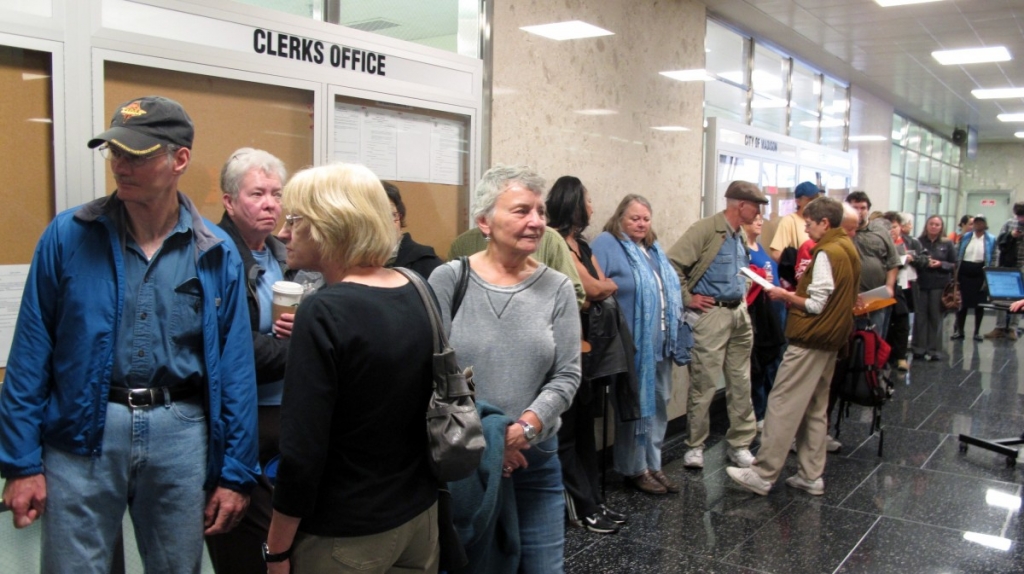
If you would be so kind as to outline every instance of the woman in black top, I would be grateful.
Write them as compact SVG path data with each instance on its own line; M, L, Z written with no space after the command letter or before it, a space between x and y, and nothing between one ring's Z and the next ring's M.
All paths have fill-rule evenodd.
M934 215L927 219L924 232L919 238L921 244L920 255L913 261L918 273L917 286L918 297L915 303L915 314L912 344L912 350L915 358L936 361L943 359L941 334L942 335L944 312L941 305L941 296L944 288L951 282L957 259L957 251L954 243L945 237L943 220L940 216Z
M562 414L562 426L559 431L559 456L561 461L569 521L596 533L613 533L618 531L618 524L626 522L626 516L609 509L601 496L594 430L595 410L600 404L594 397L601 396L587 368L593 362L585 360L583 378L570 408ZM593 212L588 192L579 179L572 176L563 176L556 181L549 193L546 202L549 226L557 230L566 241L571 251L586 294L587 305L582 312L583 341L587 340L588 314L590 303L604 300L616 292L617 287L613 281L605 277L582 235ZM586 354L589 346L584 343L583 350Z
M301 171L284 187L283 202L286 223L280 237L287 243L288 266L322 272L326 286L302 301L295 316L281 408L280 461L273 501L274 511L265 549L270 573L337 572L383 565L385 570L434 573L438 567L436 481L428 465L424 417L431 391L433 339L430 321L416 289L401 273L383 267L396 241L388 199L377 177L362 165L334 164Z
M409 233L401 230L406 227L406 207L402 199L399 189L391 183L382 181L386 193L391 203L391 217L400 241L384 266L389 267L400 267L407 268L416 272L425 278L429 278L434 269L443 263L432 247L415 242Z

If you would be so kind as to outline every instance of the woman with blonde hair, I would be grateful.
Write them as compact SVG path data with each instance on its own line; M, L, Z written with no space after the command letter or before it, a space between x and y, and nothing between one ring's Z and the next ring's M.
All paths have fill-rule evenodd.
M288 266L322 272L326 286L302 301L295 316L281 408L280 459L273 501L274 511L264 551L270 574L342 572L373 567L373 572L437 572L439 555L437 536L437 482L428 465L424 417L431 391L433 340L430 320L417 290L400 272L383 267L397 242L388 199L378 178L363 165L335 164L303 170L282 191L286 224L280 236L287 244Z

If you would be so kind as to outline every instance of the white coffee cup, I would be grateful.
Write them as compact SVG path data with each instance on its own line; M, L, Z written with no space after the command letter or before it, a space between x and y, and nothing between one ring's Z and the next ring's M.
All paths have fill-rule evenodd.
M305 291L303 286L298 283L287 281L277 281L272 286L273 297L272 312L272 321L276 322L283 313L294 313L302 298Z

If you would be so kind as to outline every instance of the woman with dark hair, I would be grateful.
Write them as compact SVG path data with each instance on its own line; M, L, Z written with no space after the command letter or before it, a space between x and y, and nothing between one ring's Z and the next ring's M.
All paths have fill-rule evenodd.
M659 495L680 492L681 488L661 470L661 452L668 420L667 406L671 396L673 352L678 334L676 328L681 319L682 310L681 289L678 277L659 243L651 224L652 210L648 199L636 194L625 196L593 244L593 251L605 272L619 287L617 297L636 346L635 365L639 387L640 407L639 420L625 422L617 421L615 432L614 463L617 471L625 477L626 483L645 493ZM613 404L620 415L622 406L616 399Z
M620 524L626 522L626 516L606 507L600 491L598 464L594 434L595 410L602 402L595 400L604 386L587 367L595 364L590 360L584 360L582 380L570 408L562 413L562 426L559 432L559 457L561 461L567 511L570 522L578 524L592 532L604 534L617 532ZM583 341L589 340L588 335L590 305L607 299L617 291L617 285L604 275L582 233L586 229L593 211L588 192L579 179L572 176L562 176L553 184L546 201L549 227L555 228L565 240L572 254L585 291L587 306L581 313Z
M391 205L391 215L399 240L391 256L385 264L386 268L399 267L407 268L419 273L423 278L428 278L435 268L443 263L432 247L420 244L412 240L410 234L401 230L406 227L406 209L399 190L393 183L381 181Z
M961 305L956 315L956 321L952 338L956 340L965 338L964 328L968 309L974 309L974 341L983 341L984 339L980 334L980 326L985 310L977 305L985 301L987 296L985 285L984 267L992 265L995 246L995 237L987 231L987 220L981 213L973 218L973 231L962 235L959 246L959 261L956 279L959 285L961 294Z
M919 238L921 245L920 256L914 261L918 274L917 285L918 299L915 304L915 314L912 344L913 357L932 361L942 360L941 341L944 314L941 304L941 296L944 289L952 279L952 274L956 264L957 252L953 242L945 237L943 219L937 215L932 215L927 219L924 232Z

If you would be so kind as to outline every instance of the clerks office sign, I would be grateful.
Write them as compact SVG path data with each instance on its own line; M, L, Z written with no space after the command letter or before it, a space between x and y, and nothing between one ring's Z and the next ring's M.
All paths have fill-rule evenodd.
M258 54L307 62L379 76L386 76L386 55L370 51L333 44L326 44L322 41L256 28L253 33L253 50Z

